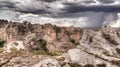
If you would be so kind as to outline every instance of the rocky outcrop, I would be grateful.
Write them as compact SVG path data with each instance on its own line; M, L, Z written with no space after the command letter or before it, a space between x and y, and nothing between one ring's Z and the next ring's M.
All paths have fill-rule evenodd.
M109 61L110 60L119 61L120 59L112 57L107 57L110 59L108 60L104 58L106 57L101 56L97 56L97 53L96 55L82 50L77 48L78 49L72 49L68 51L67 61L74 64L78 64L84 66L89 64L95 66L99 65L103 65L103 63L105 67L119 67L119 65L117 65Z
M27 46L27 48L34 47L36 46L34 45L38 45L42 42L39 42L39 40L44 40L46 42L46 46L48 49L49 50L53 49L56 50L60 51L65 52L70 49L75 47L76 46L75 43L73 43L70 41L71 39L75 41L76 39L79 43L79 41L81 38L82 34L82 30L78 28L70 27L71 28L63 27L59 27L49 24L42 25L36 24L32 24L28 22L24 21L26 22L21 23L15 22L11 22L5 21L6 22L8 23L1 23L0 31L3 31L0 33L0 35L1 33L0 38L6 41L7 42L6 44L12 41L23 41L25 46ZM4 21L0 21L3 22L4 22ZM79 44L78 42L77 44ZM5 26L2 26L3 25Z
M77 46L77 49L73 49L68 51L68 55L70 55L67 57L70 57L71 62L79 64L84 65L88 63L89 64L96 65L101 64L105 64L106 66L107 67L119 67L120 65L119 60L120 62L120 58L119 53L120 55L119 49L120 44L119 40L120 42L119 38L120 40L119 35L120 35L119 32L119 28L103 28L99 29L96 29L98 30L92 29L84 29L83 35L81 40L80 41L80 45Z
M13 53L8 62L4 63L5 64L1 63L4 67L7 67L7 65L13 66L17 64L15 62L22 60L23 64L21 63L17 65L20 66L24 66L24 64L29 67L29 65L38 66L38 67L44 65L43 67L49 65L47 66L52 65L55 67L90 67L88 66L94 67L92 66L99 67L119 67L120 65L120 28L116 28L104 27L100 29L83 29L72 27L59 27L54 25L48 24L43 25L37 24L32 24L28 22L19 23L15 22L10 22L3 20L1 20L2 23L0 23L0 40L4 40L5 41L4 46L5 51L8 52L12 52L11 50L11 49L15 48L18 50L17 51L21 51L26 52L21 54L25 55L24 54L27 52L31 54L26 56L28 57L24 57L20 55L13 55L16 54L20 54L18 53ZM9 56L5 54L4 50L0 49L0 59L3 59L1 61L5 59L4 56L8 56L7 57ZM45 57L40 58L38 57L42 55ZM58 58L59 55L62 58ZM45 58L47 55L47 59ZM27 59L26 61L23 59ZM17 60L14 59L18 58L17 59ZM15 51L14 49L13 52ZM26 63L29 62L31 63ZM3 50L3 54L2 52Z

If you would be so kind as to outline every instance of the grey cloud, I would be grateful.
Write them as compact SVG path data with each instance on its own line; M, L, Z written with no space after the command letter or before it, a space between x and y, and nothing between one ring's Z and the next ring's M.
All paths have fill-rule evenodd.
M111 6L103 6L105 5L101 6L89 6L75 5L71 5L73 6L68 6L64 9L61 9L67 12L65 13L76 13L85 11L89 11L100 12L120 12L120 6L119 5Z
M104 3L114 3L116 1L114 0L99 0L99 2Z
M26 0L22 0L20 1L16 0L10 1L12 0L1 0L0 3L0 7L2 8L6 8L11 9L18 12L26 13L41 14L47 14L45 13L50 14L59 14L60 12L60 14L64 13L62 14L67 13L75 13L85 11L100 11L107 12L118 11L119 13L120 9L119 5L112 5L114 6L108 5L104 5L106 4L113 3L118 0L72 0L74 1L70 0L72 1L68 0L29 0L29 2ZM103 3L100 5L101 4L91 6L90 4L92 3L96 3L97 2ZM64 7L61 7L62 6Z
M6 8L11 9L11 8L15 8L15 3L13 3L9 1L3 1L1 2L0 0L0 9Z
M0 0L0 18L5 18L11 19L16 21L20 20L25 20L33 22L38 22L43 24L44 23L49 22L55 24L67 26L72 25L78 27L101 27L105 21L105 23L108 23L116 20L118 19L114 19L114 17L118 18L118 14L120 11L120 1L118 0ZM110 16L112 17L110 18L106 18ZM114 3L117 2L117 4ZM44 13L44 17L43 15ZM2 10L4 11L1 11ZM111 14L112 13L114 14Z
M47 2L53 2L57 0L42 0L40 1ZM37 0L39 1L41 0Z

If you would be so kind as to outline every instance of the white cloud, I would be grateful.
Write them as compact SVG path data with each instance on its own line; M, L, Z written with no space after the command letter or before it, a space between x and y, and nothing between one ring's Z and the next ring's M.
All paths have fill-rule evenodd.
M23 14L19 15L18 19L21 21L28 21L34 23L32 24L37 23L43 24L48 23L54 24L60 26L73 26L77 27L86 28L87 27L88 28L101 27L105 24L107 24L115 22L119 19L117 19L117 14L115 13L111 13L97 12L84 12L80 13L77 13L77 15L81 16L76 18L71 17L73 18L56 18L48 17L44 17L40 15L30 14Z

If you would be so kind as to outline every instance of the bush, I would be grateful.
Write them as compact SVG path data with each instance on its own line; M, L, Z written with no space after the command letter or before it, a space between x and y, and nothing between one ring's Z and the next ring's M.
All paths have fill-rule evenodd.
M47 52L48 52L48 50L46 46L47 44L45 40L41 39L34 38L32 39L33 45L31 50L43 50Z
M97 67L106 67L106 64L97 64Z
M44 55L48 54L49 51L46 46L47 44L45 40L41 39L33 38L32 41L34 43L31 50L33 54L40 55Z
M0 47L3 47L5 42L6 41L0 40Z
M70 67L84 67L82 65L70 63Z
M118 48L116 48L117 53L120 54L120 49Z
M88 64L83 67L94 67L94 65L90 64Z
M41 46L40 47L47 52L48 52L48 50L46 46L47 45L45 40L41 39L40 38L40 42Z
M70 38L69 41L75 45L76 45L76 46L80 44L78 41L72 38Z
M103 54L107 56L111 56L110 55L108 51L104 51Z

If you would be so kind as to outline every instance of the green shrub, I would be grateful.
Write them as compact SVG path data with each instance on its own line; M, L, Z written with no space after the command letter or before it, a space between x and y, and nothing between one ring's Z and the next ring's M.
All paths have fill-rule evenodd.
M70 63L70 67L84 67L82 65Z
M97 67L106 67L106 64L97 64Z
M45 55L49 53L49 51L46 46L47 44L47 42L45 40L41 39L33 38L32 40L34 44L35 44L31 50L33 54L40 55Z
M117 53L120 54L120 49L118 48L116 48Z
M88 64L83 67L94 67L94 65L90 64Z
M48 50L46 46L47 45L45 40L41 39L40 40L39 39L40 43L41 46L40 46L44 51L48 52Z
M0 47L3 47L5 42L6 41L0 40Z
M72 38L70 38L69 41L75 45L76 45L76 46L80 44L81 43L76 40Z
M108 51L104 51L103 54L107 56L109 56L110 55Z

